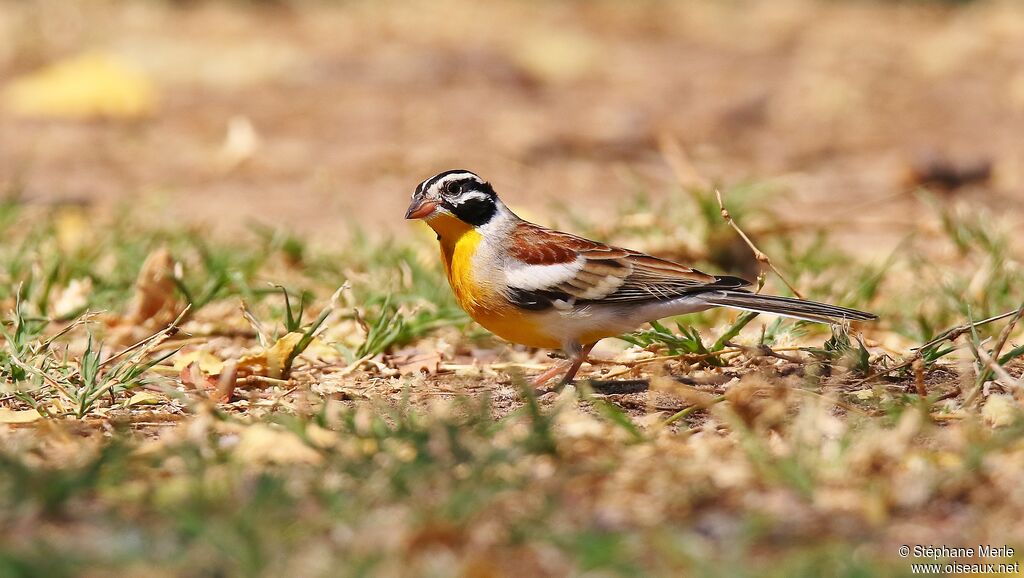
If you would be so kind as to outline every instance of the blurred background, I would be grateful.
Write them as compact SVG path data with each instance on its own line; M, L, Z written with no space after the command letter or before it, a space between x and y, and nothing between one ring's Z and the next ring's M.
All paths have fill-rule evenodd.
M1020 220L1024 190L1024 1L773 0L609 1L438 0L398 2L340 1L0 0L0 188L34 203L86 203L100 208L147 202L157 220L205 223L227 233L258 219L326 239L341 239L353 221L384 231L406 231L401 215L417 182L445 168L469 168L488 178L511 206L537 216L560 204L594 219L615 209L623 197L645 191L655 195L702 183L769 183L785 219L846 222L845 239L886 253L918 217L920 203L912 192L922 187Z

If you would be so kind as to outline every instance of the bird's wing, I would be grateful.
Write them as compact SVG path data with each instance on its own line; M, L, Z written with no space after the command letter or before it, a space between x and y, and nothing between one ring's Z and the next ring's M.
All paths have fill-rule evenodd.
M685 266L638 252L605 244L523 222L511 234L506 276L510 299L521 307L540 310L552 306L569 306L588 303L634 303L667 300L698 292L741 287L750 283L737 277L716 277Z

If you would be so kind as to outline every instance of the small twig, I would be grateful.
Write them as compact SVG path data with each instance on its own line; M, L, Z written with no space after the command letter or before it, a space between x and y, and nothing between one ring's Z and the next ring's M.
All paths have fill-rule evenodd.
M981 321L956 326L944 331L934 338L919 346L911 349L914 353L909 359L897 365L872 374L851 384L857 386L899 370L913 365L917 360L922 358L922 351L944 341L953 342L965 333L977 327L1013 316L1019 320L1024 305L1020 308L990 317ZM1006 343L1001 332L1000 337L1001 343ZM1009 332L1004 327L1004 331L1008 338ZM964 346L956 346L957 350Z
M986 366L982 358L982 354L984 351L984 347L991 337L977 343L977 334L973 327L970 327L972 339L966 340L966 344L969 348L976 361L975 370L977 375L977 379L975 385L964 400L964 405L968 407L973 406L976 401L983 390L983 381L980 379L983 374L982 368Z
M927 390L925 384L924 361L920 358L916 358L912 364L914 372L915 384L915 388L917 393L922 399L927 397Z
M804 299L804 297L783 275L771 261L769 257L757 247L738 225L734 220L724 205L720 191L716 188L715 193L723 219L736 231L752 251L756 260L771 269L782 281L797 298Z
M1000 383L1014 390L1014 393L1024 391L1024 382L1012 376L986 352L982 348L978 348L977 355L984 364L995 373Z
M494 370L515 369L539 370L549 368L548 364L534 363L525 363L507 362L505 363L496 363L487 365L469 364L441 363L438 367L439 371L459 371L475 369L489 369Z
M56 340L62 337L81 325L84 325L92 321L101 312L96 312L86 311L74 321L66 326L55 334L44 341L39 347L37 351L45 350Z
M356 360L344 368L335 375L340 376L345 376L349 375L374 356L374 354L369 354L369 353Z
M1015 309L980 321L956 326L945 331L926 343L911 350L918 351L925 349L943 341L953 341L963 334L977 327L1012 316L1019 315L1019 309Z
M103 368L118 359L137 350L150 346L154 347L164 340L177 332L178 326L192 308L190 303L178 316L175 320L171 322L168 326L156 333L134 344L114 355L108 358L99 364L99 368Z
M244 300L240 304L241 313L246 320L253 328L256 333L257 339L261 347L268 348L272 340L258 319L252 314Z
M1000 333L992 350L991 356L993 360L999 360L1003 348L1014 328L1024 312L1024 304L1023 302L1007 325L1003 329ZM982 376L982 382L989 377L987 370Z
M255 384L266 386L287 386L293 383L289 380L281 379L258 375L251 375L236 381L240 385L257 385Z

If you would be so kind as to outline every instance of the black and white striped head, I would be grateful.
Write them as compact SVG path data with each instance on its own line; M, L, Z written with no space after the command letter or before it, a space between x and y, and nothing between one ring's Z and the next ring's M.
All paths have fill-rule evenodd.
M458 169L443 172L427 179L418 185L412 196L412 201L406 214L406 219L420 219L429 220L437 215L447 213L468 224L477 227L488 223L498 210L500 201L491 185L475 174L469 171Z

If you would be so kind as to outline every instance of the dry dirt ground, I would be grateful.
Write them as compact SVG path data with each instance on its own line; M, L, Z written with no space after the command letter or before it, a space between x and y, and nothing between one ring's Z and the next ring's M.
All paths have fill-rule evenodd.
M795 220L845 217L857 223L840 234L887 251L899 237L898 228L920 211L908 191L908 172L918 165L989 166L993 175L976 202L1017 212L1024 196L1024 6L1018 2L978 2L959 7L941 2L820 2L808 0L721 2L345 2L140 2L44 0L0 3L0 78L11 79L59 58L97 49L124 58L157 84L159 102L153 114L136 122L38 120L0 114L0 181L38 202L135 203L141 197L157 197L159 219L209 222L229 231L254 219L333 239L352 222L398 231L407 196L418 181L446 167L470 167L491 180L511 204L537 214L559 201L584 214L609 212L622 197L638 191L664 192L677 181L659 151L659 138L670 137L682 143L699 175L714 182L771 181L790 193L778 201ZM256 137L239 151L224 149L230 122L250 122Z

